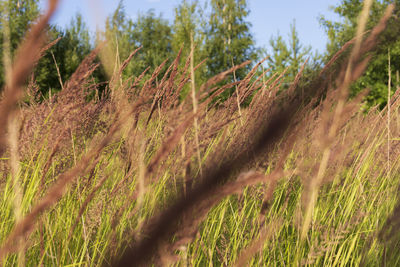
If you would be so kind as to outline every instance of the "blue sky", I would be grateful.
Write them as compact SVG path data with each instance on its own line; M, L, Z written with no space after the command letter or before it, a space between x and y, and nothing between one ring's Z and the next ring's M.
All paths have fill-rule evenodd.
M285 37L289 35L290 24L295 20L301 42L305 45L311 45L313 49L323 53L327 41L327 37L323 29L318 22L318 16L323 15L330 19L338 20L339 19L333 12L329 10L330 6L339 4L340 0L248 0L250 13L248 20L252 25L251 29L258 46L267 47L271 36L275 36L278 32ZM118 4L119 0L60 0L61 4L58 11L53 19L53 23L63 26L68 25L76 12L80 12L85 19L87 24L92 31L95 31L97 25L103 25L105 18L113 12ZM128 16L134 19L138 13L143 13L150 9L154 9L156 14L161 13L164 18L173 21L174 9L182 0L125 0L124 3L126 12ZM46 6L46 0L40 0L42 9ZM199 0L203 4L205 0Z

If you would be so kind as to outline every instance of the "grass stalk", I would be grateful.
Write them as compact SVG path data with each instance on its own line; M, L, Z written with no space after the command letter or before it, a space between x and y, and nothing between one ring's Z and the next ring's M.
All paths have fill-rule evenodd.
M390 152L390 146L391 134L390 130L391 110L391 66L390 49L388 49L388 79L387 106L387 174L388 180L391 175Z
M123 72L139 49L134 50L122 63L118 47L97 48L86 58L68 81L59 81L65 88L49 100L29 105L19 105L23 95L24 81L39 58L25 53L35 51L41 56L53 42L43 48L45 23L52 13L47 13L22 49L24 57L18 54L13 65L7 63L8 86L0 105L0 127L0 133L2 156L0 160L0 218L0 261L6 266L116 266L169 264L179 266L275 266L301 265L308 266L397 266L400 261L397 246L400 206L397 202L400 162L400 152L395 145L400 135L400 125L391 121L400 121L398 92L391 95L391 54L388 50L388 106L382 110L372 109L365 115L359 108L364 93L349 101L348 88L365 70L369 56L392 11L390 7L381 21L367 36L363 28L371 1L367 1L360 16L356 39L349 42L327 65L331 64L353 43L349 62L344 62L337 72L328 65L323 71L324 75L305 85L299 81L306 63L302 67L288 90L280 90L282 79L288 69L264 79L271 69L264 70L263 61L255 64L243 80L237 80L236 70L250 63L232 62L232 68L215 76L200 86L195 81L196 70L202 63L195 66L193 35L191 36L190 53L183 63L180 58L182 50L169 66L167 59L148 75L148 68L139 76L125 79ZM91 75L99 65L96 61L98 52L102 55L113 96L87 102L85 91L93 87ZM236 92L219 106L210 104L222 93L235 86ZM191 89L192 103L179 99L184 88ZM198 160L199 170L191 171L189 164ZM239 104L251 99L249 107ZM25 125L20 122L20 115L27 119ZM233 72L234 83L227 81ZM239 118L244 120L244 126L236 122ZM262 74L256 72L261 64Z
M190 64L190 72L191 82L192 96L193 114L197 114L198 112L198 103L196 95L195 75L194 70L194 46L193 33L191 33L191 50L190 59L191 57ZM198 166L200 174L201 176L202 174L202 164L200 148L199 137L199 127L197 115L195 115L194 122L195 137L195 141L197 153Z
M339 121L341 118L347 97L349 88L351 81L351 77L354 66L355 60L359 55L362 38L362 34L364 31L367 21L370 8L372 4L372 0L366 0L364 3L363 9L359 17L355 45L351 53L343 82L339 88L337 105L335 109L331 125L328 131L328 135L327 139L328 143L324 149L322 158L318 170L317 174L314 180L312 180L310 188L311 188L310 199L306 207L303 226L301 232L301 239L305 241L312 219L312 217L319 192L321 184L322 183L331 153L331 148L329 144L336 136L339 125Z

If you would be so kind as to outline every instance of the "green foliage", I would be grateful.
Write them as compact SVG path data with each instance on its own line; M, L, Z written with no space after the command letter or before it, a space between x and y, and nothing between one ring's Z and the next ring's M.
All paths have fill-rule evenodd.
M261 184L244 188L236 195L225 197L208 212L195 235L179 248L177 265L202 266L232 266L247 248L259 240L264 241L255 254L250 255L248 266L291 265L296 262L309 266L337 266L360 265L364 261L367 266L376 266L384 262L388 266L398 266L398 246L389 247L375 238L395 206L397 197L399 157L393 159L393 171L390 177L385 174L385 162L377 161L382 155L381 146L386 140L385 128L374 134L366 145L348 144L356 147L348 157L350 163L332 174L332 182L325 184L321 189L313 218L313 226L310 230L306 242L300 238L304 189L300 180L309 176L313 169L297 172L296 160L311 162L319 160L303 156L304 151L292 151L285 165L286 176L281 178L269 202L269 209L263 210L265 193L269 185ZM138 172L132 172L131 177L122 171L127 164L122 151L125 141L122 137L100 155L97 163L88 174L81 176L77 181L52 209L43 215L30 238L26 259L28 266L99 266L111 257L106 251L120 251L134 233L142 233L143 223L165 206L170 204L171 198L178 196L177 185L181 179L174 168L180 156L172 153L161 172L148 187L140 201L135 197L140 183ZM25 160L21 167L20 181L24 188L22 207L25 214L35 206L40 198L47 194L40 185L44 177L46 187L52 186L57 180L57 174L64 158L59 156L53 159L48 171L44 172L51 153L51 145L45 143L32 157ZM0 204L0 215L4 222L0 226L0 239L3 243L14 226L12 176L3 174L4 178ZM160 121L152 121L148 129L143 130L143 138L154 140L154 145L145 145L146 164L155 155L165 137ZM220 153L219 137L215 137L206 144L210 154L204 154L205 160L212 160L214 153ZM16 256L11 253L4 262L4 266L15 266L17 262ZM260 236L264 229L269 229L271 236ZM387 249L395 250L392 254L386 253ZM72 144L70 150L75 150Z
M26 32L39 15L38 0L28 0L24 1L18 0L9 0L0 2L0 14L1 18L0 23L0 56L1 60L0 65L0 88L3 88L5 82L4 71L4 58L3 60L5 38L9 39L10 45L10 57L13 58L17 49L23 38ZM4 29L8 25L8 30Z
M133 25L132 37L135 41L137 46L142 46L143 48L138 57L139 62L138 67L143 69L149 65L153 69L162 63L166 59L172 57L172 46L171 42L172 36L172 31L168 21L162 18L161 15L157 16L155 15L154 10L150 10L145 14L140 14Z
M247 7L247 1L243 0L211 0L211 13L207 30L206 45L207 54L209 58L207 62L207 68L208 78L213 76L247 60L255 60L257 57L257 51L255 47L255 43L253 37L250 32L250 23L246 21L249 11ZM235 73L238 80L243 79L251 66L247 68L242 68Z
M57 91L61 89L58 73L60 73L61 82L65 83L75 71L86 56L90 53L91 49L89 30L83 20L82 16L78 13L71 21L70 26L63 30L56 27L51 27L49 33L49 39L53 40L60 37L60 40L52 47L47 51L45 55L41 58L35 71L35 76L36 82L42 94L45 95L50 90L55 90ZM58 66L59 72L56 70Z
M277 34L277 36L275 37L271 37L270 42L269 40L270 46L272 51L270 56L268 59L268 61L272 69L271 68L272 73L279 73L283 72L286 68L288 64L290 56L290 52L288 48L286 43L281 35Z
M91 50L89 31L86 26L81 15L77 14L72 20L70 25L67 29L63 30L53 26L49 26L48 40L52 41L61 36L60 40L56 45L49 49L39 61L34 72L34 76L35 82L41 94L46 95L49 90L60 90L61 87L56 66L57 63L62 82L66 82L85 57ZM2 17L0 24L1 33L2 31L0 49L3 58L4 38L6 32L4 28L8 24L9 30L9 38L11 46L11 57L13 57L19 45L27 32L39 15L38 0L32 0L24 1L16 0L4 1L0 6ZM1 61L0 68L0 87L4 87L4 65Z
M0 6L0 13L4 15L2 15L1 27L4 27L4 21L2 20L7 20L8 25L10 34L9 39L11 43L12 57L22 40L27 30L38 17L39 15L38 0L28 0L24 1L18 0L9 0L3 2Z
M197 45L196 52L200 51L202 47L200 46L204 40L204 36L201 31L201 27L202 21L199 15L202 11L197 0L190 3L185 0L183 0L182 3L177 6L174 11L175 13L174 23L172 27L173 31L172 47L174 52L177 53L183 46L183 55L189 55L190 51L190 46L192 37L194 42Z
M124 74L125 78L140 75L149 65L152 71L166 59L172 57L172 46L171 42L172 36L172 31L168 21L159 16L155 15L154 10L150 10L144 14L139 14L137 19L134 21L126 16L122 0L112 16L107 19L106 30L106 36L108 40L112 42L114 46L114 50L118 52L120 62L124 60L137 48L143 46L140 52L135 56L135 60L128 65Z
M90 44L90 37L88 29L81 15L79 12L71 22L70 27L66 29L60 42L60 46L59 50L64 52L64 62L65 70L60 71L66 76L64 80L70 76L77 68L84 58L86 56L89 54L92 48Z
M390 51L391 61L392 77L396 77L396 72L400 70L400 42L397 37L400 31L399 19L400 11L399 5L400 1L396 0L396 8L387 28L380 38L379 46L372 58L365 74L352 87L352 96L367 88L371 91L367 98L368 106L379 105L382 107L386 105L387 99L388 67L388 51ZM337 6L331 9L341 17L341 21L337 22L328 20L322 16L320 19L321 25L324 26L329 38L329 42L327 46L327 53L325 61L329 59L343 44L352 39L355 35L358 15L362 8L363 1L359 0L344 0ZM387 5L394 1L374 1L369 15L369 19L367 25L367 30L371 29L380 20ZM392 88L399 83L393 79L392 82Z
M289 73L292 78L296 76L299 71L301 66L305 63L307 57L310 53L311 51L311 47L303 47L300 42L294 20L293 24L291 24L290 28L289 49L290 53L289 60L289 64L290 68Z
M36 66L33 73L33 78L37 86L38 92L44 96L50 91L57 91L61 89L61 88L55 63L53 56L54 55L56 59L58 65L62 67L60 57L65 51L57 51L57 44L56 47L53 47L50 49L41 57ZM55 27L51 27L49 31L49 39L53 40L57 38L62 35L62 31Z
M303 79L306 79L319 70L319 54L317 53L311 54L311 46L304 46L300 41L296 28L295 21L290 25L290 32L288 36L288 43L284 40L283 36L278 33L275 37L271 37L270 42L270 47L271 53L264 51L269 57L267 61L271 69L269 76L276 74L280 74L287 69L287 71L283 80L283 87L288 88L290 84L294 79L307 59L309 60L302 75Z
M203 11L198 2L199 1L188 2L187 0L183 0L175 9L175 18L172 27L173 32L172 41L172 49L175 56L182 47L182 58L187 58L190 54L192 40L194 45L194 65L199 64L203 59L207 58L207 56L204 45L205 35L202 29L206 22L202 19ZM195 72L195 81L198 86L206 80L206 73L205 64Z
M132 51L134 51L137 47L134 46L134 41L131 37L131 30L133 22L126 15L122 0L120 1L117 7L112 16L108 17L106 21L104 37L101 32L98 32L96 42L99 43L107 39L107 45L111 46L112 51L116 51L116 58L109 59L113 64L106 64L105 68L113 68L114 64L119 62L114 62L115 59L119 61L126 59ZM106 71L110 74L115 70L113 69L109 69ZM130 65L127 67L130 68Z

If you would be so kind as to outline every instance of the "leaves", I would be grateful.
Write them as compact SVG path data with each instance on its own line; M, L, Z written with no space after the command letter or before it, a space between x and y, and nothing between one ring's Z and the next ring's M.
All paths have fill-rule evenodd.
M398 34L400 29L399 25L400 1L396 0L396 8L386 30L380 38L380 44L375 53L365 73L351 88L351 96L354 96L366 88L370 89L370 93L367 97L367 106L371 107L377 105L384 107L387 101L388 65L388 51L390 51L391 57L391 69L393 70L392 77L396 77L396 73L400 68L400 41L398 41ZM320 18L320 22L327 32L329 39L326 58L328 58L337 51L340 47L354 36L357 25L357 19L362 6L363 1L359 0L344 0L338 6L333 7L333 11L341 17L341 22L330 21L323 17ZM371 10L367 26L367 30L371 29L378 22L384 11L387 5L393 1L384 0L382 1L374 1ZM392 89L400 84L395 78L392 81Z
M211 0L211 13L207 30L206 48L208 57L207 66L208 78L216 74L226 70L235 65L239 64L248 60L254 60L257 56L254 39L250 31L251 24L245 18L250 14L247 5L247 1L241 0ZM238 80L243 79L251 66L236 71L236 76Z

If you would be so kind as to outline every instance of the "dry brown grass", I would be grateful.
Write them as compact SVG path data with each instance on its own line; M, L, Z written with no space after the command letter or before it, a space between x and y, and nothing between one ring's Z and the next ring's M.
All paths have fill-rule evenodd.
M274 193L280 181L299 175L304 188L302 205L305 212L299 216L296 226L306 240L312 221L311 217L321 186L332 181L336 175L356 161L352 153L355 140L366 149L354 170L359 170L362 162L372 148L369 143L374 137L367 132L360 132L356 129L373 126L380 133L385 127L379 120L387 110L365 116L358 114L363 94L351 101L347 101L349 85L361 76L371 56L363 56L375 48L379 35L384 29L394 7L390 5L380 23L368 34L362 34L363 28L359 30L357 38L349 42L339 51L314 80L307 84L299 83L306 61L290 88L283 92L280 85L286 71L272 76L268 81L262 81L267 70L257 77L258 70L265 59L256 64L243 80L232 82L220 87L215 86L251 62L239 64L207 81L196 91L194 85L194 73L204 62L195 67L190 55L182 65L181 51L168 67L168 59L154 70L149 79L140 85L148 68L138 77L123 82L121 74L140 48L132 52L122 64L110 67L108 88L109 97L87 101L88 92L97 89L90 76L102 64L96 61L98 55L108 59L113 53L107 44L100 45L85 59L60 92L51 98L40 103L34 101L20 110L25 122L21 128L21 137L10 141L14 162L14 174L18 172L19 153L28 159L37 159L40 149L48 144L48 154L41 171L40 188L36 201L26 214L21 213L12 230L0 248L0 260L5 259L9 253L24 253L24 245L19 241L29 241L42 215L46 215L83 176L90 174L84 189L80 189L84 198L69 230L70 241L88 209L98 213L101 208L91 209L90 205L109 180L100 160L105 151L121 145L116 154L126 169L122 179L107 193L109 197L107 205L114 199L125 198L123 204L109 207L112 218L109 251L104 264L115 266L145 265L151 262L171 264L178 260L175 252L197 238L201 224L210 210L228 196L235 194L241 195L246 187L263 184L263 203L259 214L260 232L241 253L236 262L237 266L242 266L262 249L267 240L279 234L275 231L284 219L279 217L267 222L264 215L271 205ZM57 1L51 1L50 9L33 28L21 48L16 59L0 105L0 155L6 152L6 125L10 122L24 92L23 87L40 55L58 39L45 47L45 26L54 11ZM117 230L123 216L132 218L141 212L144 200L165 173L175 178L166 182L172 196L162 205L157 203L147 215L138 215L135 227L128 229L124 240L119 240ZM399 229L400 214L398 206L380 234L385 241ZM193 101L179 99L182 89L190 83L192 77ZM52 164L63 160L69 162L51 174L56 178L54 183L46 181ZM228 88L236 88L236 93L223 103L214 101ZM333 63L354 45L350 58L344 58L340 68ZM309 262L322 253L314 245L310 253ZM391 108L396 109L400 102L398 93L392 97ZM94 185L93 178L96 167L104 174ZM39 227L41 248L44 256L43 227ZM393 135L399 133L400 125L392 124L390 130ZM400 147L392 145L390 155L399 155ZM343 235L349 232L347 227L335 229ZM250 99L250 106L242 110L240 105ZM291 151L298 151L299 156L290 159ZM35 88L32 79L28 87ZM78 147L70 151L71 144ZM90 147L84 144L91 139ZM271 172L266 174L266 164Z

